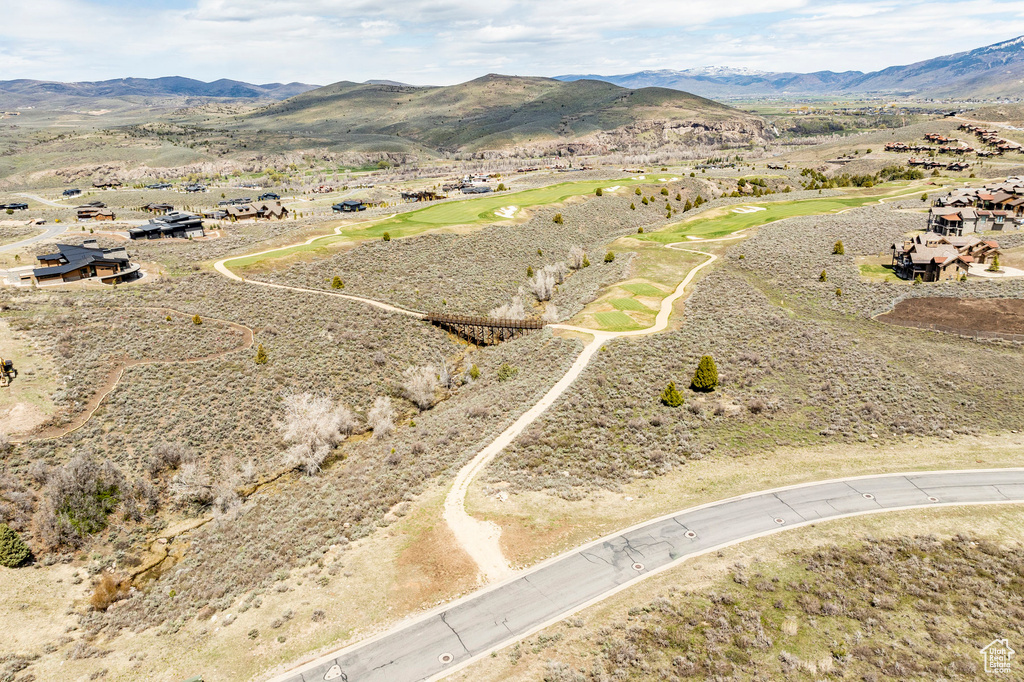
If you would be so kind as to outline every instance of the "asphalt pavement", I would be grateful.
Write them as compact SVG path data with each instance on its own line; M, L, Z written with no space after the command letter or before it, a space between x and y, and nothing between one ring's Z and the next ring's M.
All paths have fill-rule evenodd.
M274 682L410 682L440 678L465 665L594 603L655 572L694 556L742 541L819 521L855 515L929 506L1024 502L1024 468L954 472L934 472L866 477L829 481L762 492L701 506L639 525L567 553L393 629L383 635L346 648L274 678Z

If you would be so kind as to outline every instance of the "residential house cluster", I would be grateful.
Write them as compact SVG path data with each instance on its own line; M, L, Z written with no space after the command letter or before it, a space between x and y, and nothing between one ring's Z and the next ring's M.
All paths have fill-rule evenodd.
M968 187L955 189L945 195L934 198L929 215L928 230L943 235L961 236L976 233L1017 229L1024 223L1024 177L1008 177L1002 182L979 187Z
M1000 136L998 130L987 129L975 124L970 124L964 123L959 126L959 129L973 134L985 144L993 148L991 151L982 151L978 152L978 156L990 156L1001 155L1008 152L1019 152L1024 148L1021 144L1008 140Z
M895 274L904 279L915 279L919 277L925 282L955 280L967 275L971 264L983 264L989 259L999 253L997 242L970 236L947 236L933 232L928 232L892 245L892 263Z

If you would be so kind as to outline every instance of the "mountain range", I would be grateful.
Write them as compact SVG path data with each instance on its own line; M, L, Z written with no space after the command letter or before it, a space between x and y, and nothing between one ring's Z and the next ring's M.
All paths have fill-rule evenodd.
M25 79L0 81L0 105L7 107L19 107L49 105L56 103L71 104L79 100L116 99L129 97L144 98L196 97L207 98L254 99L282 100L314 89L320 86L294 82L286 84L272 83L257 85L229 79L221 79L209 83L184 77L174 76L151 79L139 78L126 78L92 82L78 82L66 83Z
M807 73L761 71L723 67L710 67L682 70L651 70L611 76L574 74L554 77L562 81L599 80L629 88L660 87L681 90L712 99L730 99L760 97L859 95L880 95L967 99L1024 98L1024 36L973 50L934 58L902 66L894 66L874 72L847 71L843 72L823 71Z

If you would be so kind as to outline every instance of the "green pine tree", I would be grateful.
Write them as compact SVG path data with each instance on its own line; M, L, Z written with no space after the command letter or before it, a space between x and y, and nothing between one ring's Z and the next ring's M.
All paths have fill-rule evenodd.
M832 253L835 255L845 255L845 250L842 240L838 240L834 245Z
M561 213L556 213L553 217L553 222L560 225L564 223L564 221Z
M610 263L614 261L615 259L615 255L613 252L609 251L604 258L604 262L606 263Z
M826 270L822 270L819 277L819 281L823 282L827 282L828 278Z
M195 314L192 319L194 325L201 325L202 323L202 318L197 314Z
M686 212L692 210L693 206L690 200L688 199L687 199L683 207L683 211Z
M693 376L691 385L694 390L705 392L711 392L718 386L719 380L716 364L710 355L704 355L700 360L697 368Z
M383 241L388 242L392 239L389 232L384 232L382 236Z
M590 262L587 256L585 254L583 259L582 266L584 268L585 268L590 266Z
M631 210L635 210L636 209L635 204L636 203L631 203L630 208Z
M600 187L598 188L597 188L595 193L597 197L603 196L603 191Z
M343 281L339 276L335 276L332 281L331 284L332 289L341 289L345 287Z
M259 344L257 349L257 353L254 359L254 362L259 365L267 364L269 358L267 353L263 345Z
M678 407L682 405L684 401L683 395L678 391L673 380L668 385L661 395L660 399L663 404L670 407Z
M28 547L16 532L5 523L0 523L0 565L10 568L14 568L25 562L29 557L31 553Z
M635 194L638 195L638 196L642 194L642 192L640 188L638 186L635 191Z

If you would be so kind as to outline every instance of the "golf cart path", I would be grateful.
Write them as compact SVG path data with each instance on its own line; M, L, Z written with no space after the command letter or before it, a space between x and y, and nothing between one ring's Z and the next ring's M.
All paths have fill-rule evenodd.
M437 680L635 584L692 558L752 539L829 520L893 511L948 506L1024 503L1024 468L915 472L846 478L796 485L748 494L691 508L651 520L579 547L463 598L406 621L385 632L334 652L273 678L271 682L307 682L344 679L348 682L411 682Z

